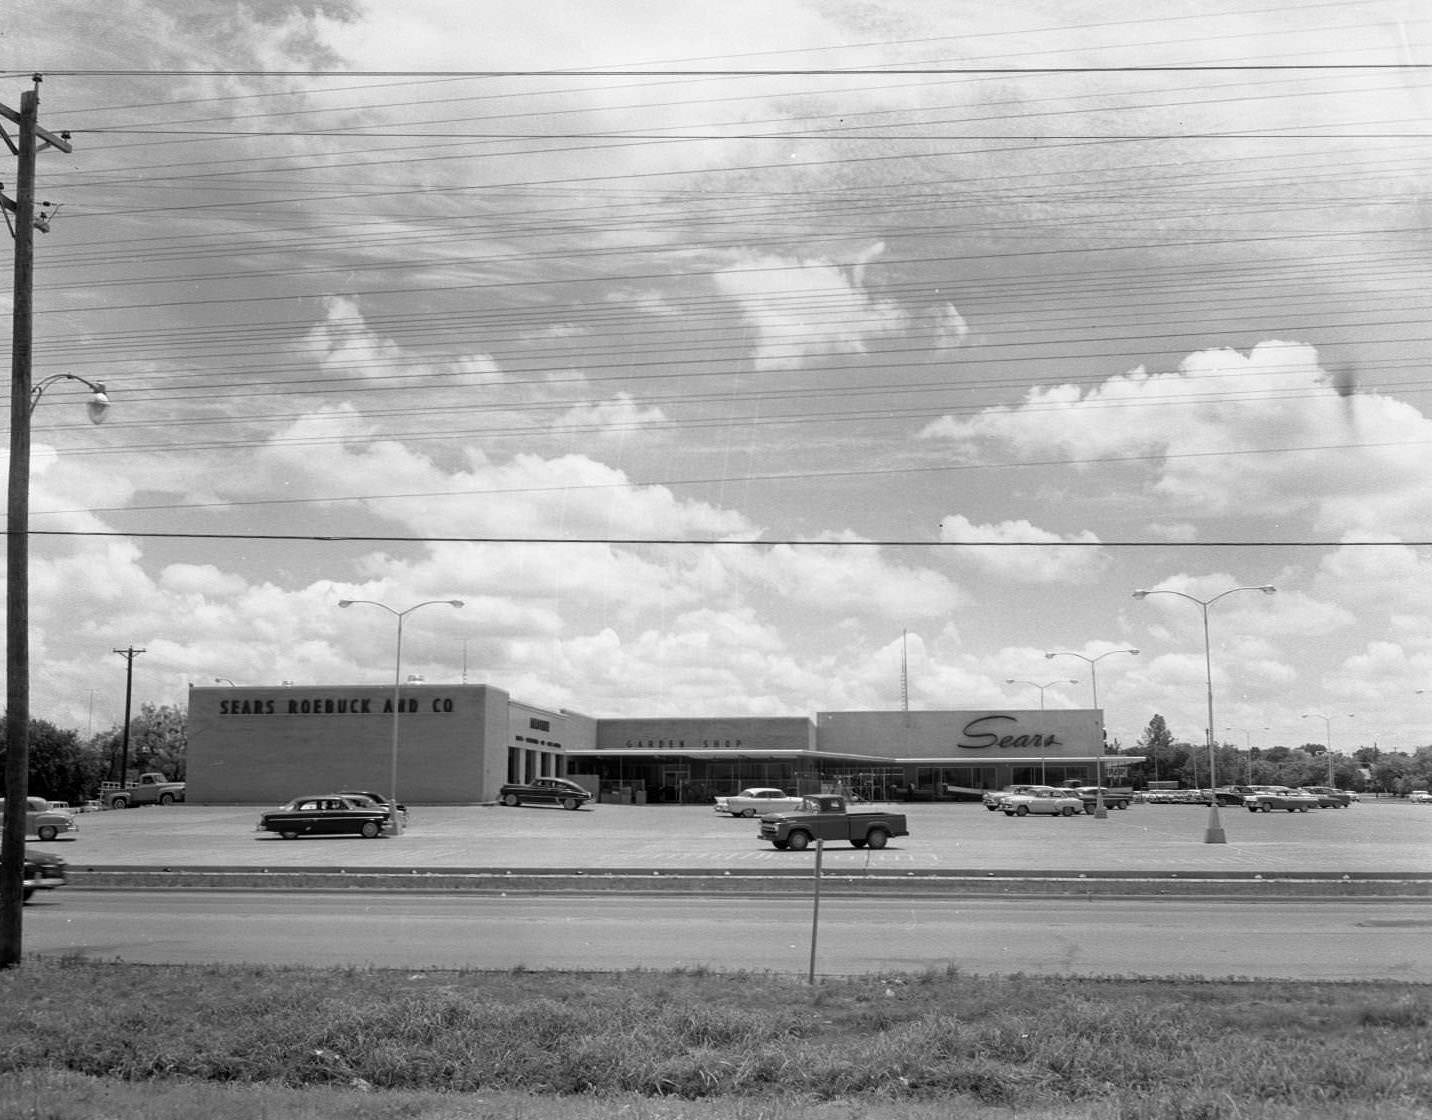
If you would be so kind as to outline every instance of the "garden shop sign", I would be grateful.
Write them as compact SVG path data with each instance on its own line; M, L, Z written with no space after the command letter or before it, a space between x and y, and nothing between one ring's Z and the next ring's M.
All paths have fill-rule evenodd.
M225 699L219 702L219 714L226 716L252 716L291 715L310 716L390 714L394 712L393 698L389 696L383 698L346 696L342 697L316 697L276 699L268 698ZM446 714L455 711L452 697L416 698L418 697L399 698L399 714L413 714L423 712Z

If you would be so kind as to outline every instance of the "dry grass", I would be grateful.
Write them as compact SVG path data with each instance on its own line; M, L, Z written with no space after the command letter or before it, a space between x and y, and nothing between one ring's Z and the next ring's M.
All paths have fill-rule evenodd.
M597 974L398 972L197 966L151 967L50 960L0 976L6 1019L0 1030L0 1119L194 1116L414 1118L499 1117L798 1118L948 1116L952 1101L973 1115L1131 1120L1204 1120L1432 1116L1432 990L1421 986L969 977L953 972L827 980L812 988L789 977L698 972Z

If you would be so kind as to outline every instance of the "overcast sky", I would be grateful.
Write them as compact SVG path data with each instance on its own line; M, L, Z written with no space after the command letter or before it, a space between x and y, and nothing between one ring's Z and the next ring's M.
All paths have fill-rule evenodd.
M134 701L185 704L188 686L391 682L395 619L344 597L406 607L441 598L404 622L403 674L498 685L522 701L600 716L781 715L902 706L935 709L1090 707L1094 683L1112 735L1129 747L1155 712L1178 738L1201 740L1206 721L1202 609L1172 594L1134 600L1135 588L1170 588L1204 600L1249 585L1209 607L1217 736L1240 745L1416 746L1431 741L1432 529L1428 466L1430 15L1421 0L1198 0L1176 16L1142 2L851 0L412 0L225 3L61 0L1 36L0 102L14 108L39 71L42 126L71 132L74 152L41 154L37 195L57 207L50 233L36 235L35 378L73 372L109 387L111 419L89 426L78 384L55 384L34 413L31 601L34 715L82 731L111 727L124 711L124 647L136 646Z

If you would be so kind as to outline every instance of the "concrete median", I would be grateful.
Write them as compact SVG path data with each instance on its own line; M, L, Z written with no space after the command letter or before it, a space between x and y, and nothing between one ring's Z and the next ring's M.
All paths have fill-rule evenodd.
M496 895L536 893L608 893L641 894L657 892L745 896L804 895L814 891L814 869L743 871L701 869L419 868L332 867L319 868L95 866L71 867L71 888L105 890L277 890L466 893ZM950 870L930 871L874 871L821 873L820 891L834 895L906 897L1171 897L1394 899L1432 898L1432 875L1374 873L1064 872L1049 870Z

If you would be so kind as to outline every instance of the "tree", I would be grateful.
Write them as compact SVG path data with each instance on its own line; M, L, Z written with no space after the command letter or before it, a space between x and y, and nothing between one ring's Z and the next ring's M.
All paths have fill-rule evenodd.
M1127 753L1146 756L1146 762L1130 765L1125 772L1130 783L1138 787L1144 787L1148 781L1173 776L1172 766L1178 765L1173 758L1174 750L1173 738L1162 715L1155 714L1138 738L1137 745Z
M130 772L160 771L173 781L185 781L187 761L187 720L185 711L171 705L156 706L152 703L145 703L138 714L131 718L128 758ZM100 756L108 760L105 770L114 780L124 781L127 776L118 774L122 749L123 727L117 726L95 737Z
M97 785L104 765L104 756L90 744L81 744L77 732L58 728L47 721L32 719L30 723L27 785L31 796L70 803L86 800ZM0 716L0 743L3 743L4 718ZM0 746L0 761L5 754Z

